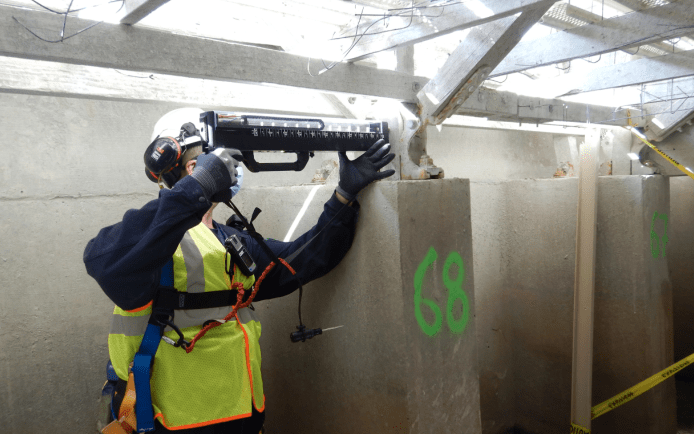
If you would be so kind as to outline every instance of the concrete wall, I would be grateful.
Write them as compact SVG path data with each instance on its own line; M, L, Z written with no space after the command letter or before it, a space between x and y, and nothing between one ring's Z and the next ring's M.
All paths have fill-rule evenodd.
M161 115L178 106L172 105L0 93L0 124L5 158L0 159L0 266L4 287L0 294L0 403L0 426L10 434L42 432L91 432L107 354L106 341L111 304L84 270L81 257L85 243L103 226L117 222L127 209L138 207L156 197L157 187L144 177L141 157L155 122ZM475 278L478 324L481 360L496 362L482 366L482 387L496 392L481 394L485 432L514 424L524 409L513 406L526 398L510 385L528 382L522 374L542 371L519 371L505 367L518 356L526 364L535 357L553 375L534 379L551 396L557 390L555 373L566 370L566 325L555 327L565 335L543 349L561 354L562 365L542 361L545 355L513 340L555 323L551 312L540 310L540 317L533 313L550 286L545 275L524 270L519 262L526 243L544 243L565 253L554 257L535 248L531 249L542 263L564 275L573 274L573 238L565 231L574 229L575 187L556 193L557 204L537 200L519 186L513 195L493 183L472 183L471 194L475 254L472 260ZM450 177L492 180L552 176L556 168L555 141L551 136L456 128L429 132L429 151ZM689 187L673 187L669 261L682 260L671 268L677 294L684 294L689 277L675 278L675 270L688 270L691 234L690 212L682 198L691 197ZM283 239L288 217L271 209L297 209L304 201L307 186L265 205L259 221L274 231L266 235ZM248 175L244 189L248 198L265 195L250 192L254 186L307 184L322 161L336 156L319 155L303 173ZM278 333L282 343L294 326L296 294L287 298L288 310L278 315L278 329L267 327L263 339L265 355L273 354L272 333ZM305 302L306 322L312 326L341 325L320 314L324 299L311 296L308 290ZM329 355L342 350L328 344L329 332L297 350L295 357ZM535 227L537 218L545 218L547 228L552 221L568 224L564 229L552 229L555 239L542 241L545 234ZM390 202L372 192L363 199L369 203L362 218L374 218L368 212ZM282 387L282 374L266 359L268 387ZM680 315L679 327L687 326L688 311L676 302L675 316ZM532 299L533 275L542 276L543 291ZM384 385L403 403L401 382ZM270 421L289 415L280 408L269 412ZM330 193L333 186L321 187L314 203ZM571 287L564 277L555 286L563 293ZM374 248L379 257L393 249L385 245ZM297 368L306 372L320 363L311 358L308 365ZM400 194L392 191L388 197L401 207ZM312 207L294 236L310 221ZM509 283L509 272L526 279ZM537 388L535 395L543 406L547 401ZM557 406L564 406L568 395L563 393ZM223 221L228 214L218 210L216 218ZM502 288L508 296L500 296L491 289ZM408 412L414 412L412 398L408 397ZM332 304L330 314L344 315ZM682 332L677 339L685 342L689 332ZM646 362L643 375L654 372ZM506 315L514 321L495 323ZM443 346L420 353L445 351Z
M570 411L577 179L514 181L472 184L473 245L476 286L483 432L491 434L503 433L514 425L532 433L555 433L567 430ZM593 399L596 405L673 363L672 338L672 292L665 258L653 258L650 247L650 226L654 212L669 213L669 192L667 180L661 177L601 177L599 181L595 318ZM674 383L670 382L661 385L626 405L593 421L593 433L674 433L676 427Z
M139 207L156 197L158 188L145 178L142 155L149 140L152 126L160 116L177 106L173 105L9 94L0 93L0 125L3 156L0 162L0 274L4 286L0 294L0 409L0 432L11 434L93 432L99 392L105 380L105 364L108 358L106 341L112 304L85 271L82 256L85 245L102 227L119 221L126 209ZM315 160L304 172L283 174L282 183L309 182L321 161ZM269 184L280 179L257 175L259 182ZM253 174L246 182L253 184Z
M444 168L446 177L476 180L491 180L533 178L551 178L558 167L558 162L554 144L554 138L552 134L512 131L488 130L456 127L444 128L440 131L431 126L427 131L428 142L427 151L436 164Z
M302 309L303 320L309 328L343 326L305 343L291 343L287 336L297 326L297 294L256 304L263 323L262 351L269 431L288 433L322 432L329 433L405 432L416 433L481 433L474 314L474 294L468 180L439 180L429 182L411 181L377 183L367 189L360 197L362 210L353 247L338 267L327 276L306 286ZM255 224L264 236L282 239L312 188L313 187L251 188L235 202L250 213L255 205L264 210ZM442 276L444 263L452 252L459 253L465 266L461 289L465 291L470 315L468 324L460 334L452 333L447 325L446 310L449 291ZM416 321L413 276L432 247L439 257L425 275L422 297L435 301L442 311L442 329L432 337L425 334ZM333 188L325 186L320 188L297 229L297 236L314 224ZM434 324L434 314L425 306L421 306L425 321ZM462 302L453 304L453 319L462 318ZM453 266L449 278L456 281L459 271Z
M143 175L142 153L148 142L152 126L161 115L178 106L160 104L0 93L0 125L5 158L0 159L0 269L4 287L0 294L0 370L2 378L0 384L0 427L8 434L93 432L100 388L103 384L107 349L106 342L112 305L93 280L86 275L82 261L83 246L103 227L119 221L126 209L139 207L156 196L158 188ZM335 155L314 159L304 172L248 176L245 185L303 184L310 181L323 159L332 159ZM387 390L396 395L412 390L411 385L385 384ZM408 414L415 414L419 398L407 395ZM285 204L277 200L274 218L285 223L287 217L280 212ZM287 326L279 331L283 339L294 325L293 306ZM261 217L271 221L271 206ZM302 204L302 193L295 197L295 206ZM375 249L383 255L393 247ZM417 341L407 341L401 345L418 345ZM325 186L327 195L333 189ZM468 369L475 367L472 359ZM403 276L390 276L397 280Z
M666 253L672 281L674 305L674 343L675 359L679 360L694 353L694 302L694 245L694 222L692 218L694 214L694 180L688 177L670 177L671 200L668 230L668 236L669 240L666 247ZM688 368L678 373L678 378L694 381L694 369Z

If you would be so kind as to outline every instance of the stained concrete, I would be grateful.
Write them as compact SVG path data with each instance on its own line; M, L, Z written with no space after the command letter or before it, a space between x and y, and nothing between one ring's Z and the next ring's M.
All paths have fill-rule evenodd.
M570 411L577 179L531 180L472 184L473 249L476 255L475 266L483 432L492 434L502 433L514 426L532 433L555 433L567 430ZM669 191L667 179L660 177L613 176L599 178L596 272L593 397L594 405L611 397L673 363L672 292L665 258L651 256L650 229L653 213L669 213ZM674 382L666 382L627 404L593 421L593 433L674 433L676 427Z
M675 358L679 360L694 353L694 302L694 245L694 222L692 218L694 214L694 180L688 177L670 177L671 198L668 231L669 240L666 249L666 253L672 281L674 305L674 346ZM678 373L678 378L694 381L694 368L687 368ZM694 393L690 397L694 401Z
M480 433L480 429L474 308L474 293L468 180L377 182L361 195L361 211L357 234L352 248L338 267L325 277L306 286L302 309L303 321L310 327L344 326L304 343L291 343L288 336L297 324L297 294L280 299L256 303L264 327L261 342L269 430L287 433L323 432L330 433L383 432L440 433ZM312 187L248 189L235 201L249 213L255 205L264 210L255 223L266 237L282 239ZM444 263L451 252L459 252L465 265L464 289L468 298L470 318L462 334L453 334L447 326L446 313L448 294L442 274ZM430 338L422 331L415 316L413 275L431 247L439 257L427 273L421 294L441 307L443 323L440 332ZM313 225L333 189L327 185L319 190L297 230L298 235ZM462 314L460 301L453 305L453 319L459 319ZM427 307L421 307L425 320L433 324L434 317ZM459 271L452 267L449 278L455 280Z

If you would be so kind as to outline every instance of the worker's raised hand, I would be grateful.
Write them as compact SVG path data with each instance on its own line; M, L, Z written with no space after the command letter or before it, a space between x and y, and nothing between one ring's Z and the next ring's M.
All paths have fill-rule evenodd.
M364 154L354 160L349 160L344 152L338 152L340 162L339 179L337 192L350 202L354 200L359 192L371 182L392 176L395 172L394 170L389 170L382 172L378 171L394 159L395 155L390 152L390 146L382 139L373 144Z
M218 148L207 154L200 155L197 159L196 165L191 175L200 185L207 200L213 202L225 202L231 199L232 196L231 187L237 184L237 173L236 168L242 158L240 152L234 149Z

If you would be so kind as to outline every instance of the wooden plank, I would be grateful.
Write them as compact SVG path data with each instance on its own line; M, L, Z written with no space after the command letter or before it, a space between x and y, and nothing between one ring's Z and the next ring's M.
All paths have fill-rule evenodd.
M102 23L82 34L58 44L51 44L40 41L15 21L13 17L29 26L37 34L49 34L62 26L62 19L54 14L2 6L0 10L0 55L4 56L76 64L215 80L288 86L313 90L392 98L396 100L414 102L416 90L428 79L385 70L380 70L353 64L339 64L324 74L312 76L307 73L308 58L277 51L228 43L220 41L185 36L134 26L124 26ZM71 17L67 24L79 30L94 22Z
M607 89L644 84L694 75L694 50L655 57L644 58L623 63L596 68L592 70L575 73L564 74L554 78L545 79L529 84L527 89L528 93L552 97L562 96Z
M585 141L580 148L580 159L578 204L577 213L575 286L574 293L574 317L572 381L571 422L590 431L591 425L593 342L594 307L595 263L597 220L597 200L600 130L596 128L587 129Z
M119 23L124 24L132 25L138 22L158 8L170 0L125 0L124 9L125 7L125 14Z
M481 87L456 110L456 114L470 116L485 117L491 120L512 121L528 123L560 122L573 123L598 123L602 125L621 126L628 126L628 121L625 117L623 112L615 112L612 108L578 103L571 103L556 99L547 99L517 95L511 92L497 91Z
M651 8L602 21L598 23L565 30L536 40L519 43L495 69L490 76L494 77L533 68L568 61L573 59L593 56L621 49L633 47L693 33L692 22L694 22L694 0L681 0L674 3Z
M420 102L420 118L434 124L438 124L453 113L456 107L460 106L476 89L496 66L518 42L527 30L534 25L551 6L554 0L536 3L533 8L527 10L518 15L505 18L485 24L471 30L465 39L453 52L434 78L431 79L417 95Z
M358 60L375 53L428 40L455 31L474 27L516 14L547 1L545 0L488 0L483 3L458 2L442 7L433 7L421 10L417 9L413 16L409 10L400 11L402 16L389 16L386 20L382 17L369 17L362 19L358 29L352 29L346 32L348 35L364 34L346 56L346 60ZM354 38L333 40L327 49L334 54L338 53L340 58L353 43Z

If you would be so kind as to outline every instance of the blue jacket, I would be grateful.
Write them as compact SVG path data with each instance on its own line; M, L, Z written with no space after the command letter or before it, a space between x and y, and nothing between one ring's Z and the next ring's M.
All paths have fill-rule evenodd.
M211 205L204 197L198 183L191 177L185 177L170 190L161 189L158 199L152 200L140 209L127 211L120 222L102 229L87 245L83 257L88 274L96 280L109 298L122 309L131 310L145 305L152 300L160 279L160 269L172 256L186 231L198 224ZM273 252L281 259L289 256L324 227L325 228L291 263L303 285L326 274L340 262L351 246L355 231L359 208L356 202L346 207L333 195L326 204L317 224L310 230L292 242L265 240ZM255 297L256 301L284 296L298 289L294 279L285 267L280 267L280 271L269 273ZM257 265L255 273L257 278L271 261L259 244L244 231L215 222L215 233L221 242L233 233L241 238Z

